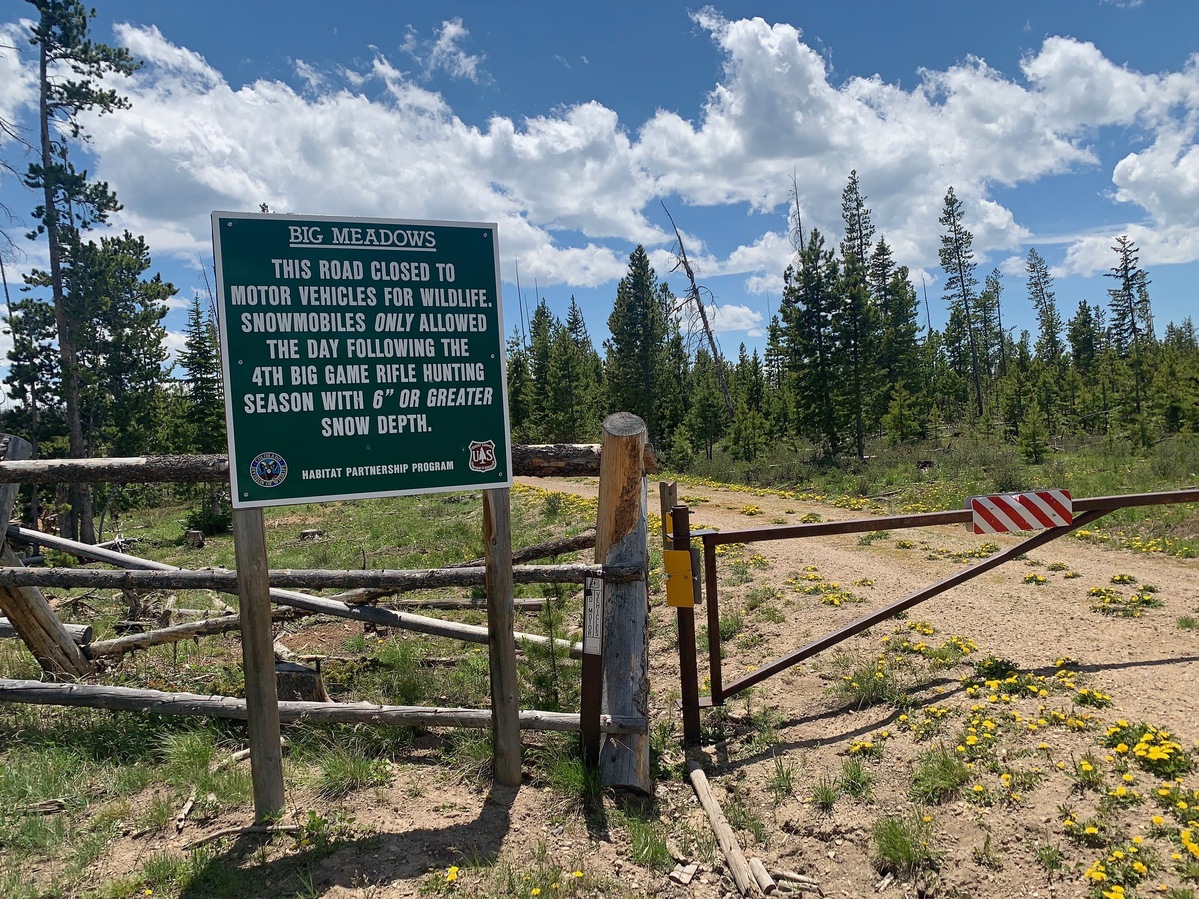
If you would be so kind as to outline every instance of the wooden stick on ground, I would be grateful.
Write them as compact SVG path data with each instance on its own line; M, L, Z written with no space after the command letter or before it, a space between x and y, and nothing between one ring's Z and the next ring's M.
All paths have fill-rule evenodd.
M300 825L288 824L254 824L245 826L224 828L203 836L184 845L183 850L186 852L228 836L236 836L246 834L264 834L297 833L303 829Z
M748 862L751 873L758 887L764 894L769 895L777 890L777 885L765 867L762 861L756 857L749 857Z
M693 762L688 765L688 775L698 798L709 820L739 892L744 896L759 896L759 889L750 869L749 864L709 785L702 769L697 763Z

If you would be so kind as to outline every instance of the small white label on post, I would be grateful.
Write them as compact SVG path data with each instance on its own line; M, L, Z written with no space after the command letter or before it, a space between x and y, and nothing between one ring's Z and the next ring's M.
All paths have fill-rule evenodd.
M604 580L598 577L587 577L584 584L584 622L583 653L591 655L601 655L602 645L604 614Z

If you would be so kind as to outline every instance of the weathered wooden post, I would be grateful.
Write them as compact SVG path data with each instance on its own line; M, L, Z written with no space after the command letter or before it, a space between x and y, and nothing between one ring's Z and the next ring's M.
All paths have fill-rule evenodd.
M263 510L259 508L233 509L233 526L240 611L249 744L256 821L263 822L280 815L285 805L280 736L280 724L275 673L270 592Z
M647 520L647 488L644 459L647 434L644 422L635 415L621 412L608 416L603 423L595 561L608 565L632 565L648 569ZM610 715L648 718L648 583L644 578L628 583L606 583L603 648L604 682L603 710ZM649 760L649 742L647 734L608 734L599 754L602 784L652 794Z
M91 673L93 667L48 604L40 589L33 587L0 588L0 609L23 640L46 673L57 678L77 679ZM0 435L0 461L28 459L33 448L29 442L14 435ZM0 519L6 529L20 486L14 482L0 484ZM5 534L0 536L0 563L11 568L23 565L9 545Z
M495 782L505 786L519 786L521 779L521 745L519 723L519 689L514 631L514 610L510 507L510 491L507 487L484 490L484 535L489 657L492 709L493 763Z

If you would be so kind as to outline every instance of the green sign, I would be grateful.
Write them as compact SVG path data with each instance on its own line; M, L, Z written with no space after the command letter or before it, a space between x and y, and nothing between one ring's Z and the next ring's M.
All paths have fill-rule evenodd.
M215 212L212 216L233 506L247 508L317 501L510 486L511 468L496 225Z

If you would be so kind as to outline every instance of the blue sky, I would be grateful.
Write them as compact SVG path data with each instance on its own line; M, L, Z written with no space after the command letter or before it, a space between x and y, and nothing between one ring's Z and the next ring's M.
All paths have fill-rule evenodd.
M97 0L96 38L126 45L148 64L120 88L134 108L91 122L94 173L110 182L126 206L115 223L146 235L158 269L181 290L168 324L176 331L211 253L208 214L214 209L338 215L498 222L508 331L518 322L517 271L526 305L540 293L560 315L575 295L599 344L616 286L635 244L644 243L657 270L681 295L685 282L670 273L672 236L661 204L666 203L683 233L702 285L711 290L721 345L732 356L741 342L758 347L792 253L786 238L787 197L796 178L806 226L840 237L840 190L856 168L877 228L927 290L934 326L945 320L937 255L941 201L950 184L964 201L982 278L996 266L1004 273L1005 324L1035 328L1025 291L1024 258L1034 245L1053 267L1059 308L1069 318L1081 299L1105 304L1114 237L1128 232L1140 248L1159 325L1199 312L1199 6L1192 0L1089 0L948 4L928 2L740 2L701 7L661 2L408 4L370 2ZM35 65L18 23L33 7L1 0L0 114L31 129ZM0 198L26 218L35 201L9 177L0 174ZM44 263L44 244L19 245L8 274ZM11 140L0 152L22 169L28 160Z

